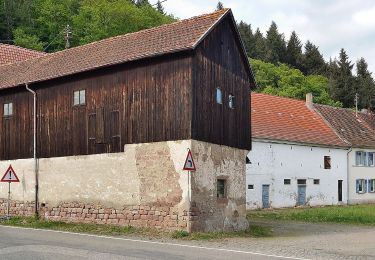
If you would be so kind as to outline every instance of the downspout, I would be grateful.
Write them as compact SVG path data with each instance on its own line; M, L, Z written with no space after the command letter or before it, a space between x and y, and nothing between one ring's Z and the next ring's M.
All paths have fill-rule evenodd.
M39 187L38 172L37 151L37 145L36 141L37 137L37 128L36 130L37 122L37 117L36 113L37 111L36 102L37 97L36 92L29 88L27 83L26 82L25 86L27 90L33 94L33 154L34 164L35 184L35 216L39 217L37 216L39 215L38 208L38 191Z
M349 155L352 151L352 147L351 146L347 153L347 205L349 205L349 200L350 202L349 195L350 194L349 191L350 187L349 186L349 179L350 181L349 175L350 167L349 158L350 160Z

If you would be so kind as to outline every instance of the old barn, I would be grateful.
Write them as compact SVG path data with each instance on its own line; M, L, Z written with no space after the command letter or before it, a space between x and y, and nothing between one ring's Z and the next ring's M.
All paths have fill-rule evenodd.
M242 229L246 227L245 158L251 147L250 114L250 89L256 85L231 11L227 9L158 27L107 39L82 46L35 58L0 66L0 112L2 116L0 122L0 170L4 172L11 163L22 183L12 185L12 214L29 215L35 212L48 219L156 227L167 229L216 230ZM188 149L192 150L197 170L191 174L191 188L188 184L187 172L182 170ZM7 185L3 183L0 187L0 198L7 198ZM4 199L1 209L4 213L6 204ZM34 97L37 105L34 110ZM34 133L36 141L34 150Z

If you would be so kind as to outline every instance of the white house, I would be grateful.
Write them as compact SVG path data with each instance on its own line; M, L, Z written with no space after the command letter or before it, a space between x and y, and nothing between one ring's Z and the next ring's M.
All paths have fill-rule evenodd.
M357 113L350 109L336 108L328 106L318 105L314 105L315 108L341 137L351 144L351 147L347 154L348 164L348 204L373 203L375 202L375 169L374 165L375 143L375 115L366 110Z
M252 129L253 145L252 150L247 157L247 209L291 207L302 205L316 206L321 205L335 205L347 202L347 153L350 146L337 135L314 109L311 95L307 95L307 102L292 99L261 94L252 93Z

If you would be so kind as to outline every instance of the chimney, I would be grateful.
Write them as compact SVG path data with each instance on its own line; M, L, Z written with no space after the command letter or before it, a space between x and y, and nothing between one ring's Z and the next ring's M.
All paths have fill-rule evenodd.
M307 93L306 96L306 105L308 109L313 110L314 110L313 103L313 97L312 93Z

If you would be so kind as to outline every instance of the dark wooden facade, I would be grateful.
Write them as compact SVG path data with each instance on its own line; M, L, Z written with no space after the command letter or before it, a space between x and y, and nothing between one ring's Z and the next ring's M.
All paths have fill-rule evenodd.
M237 37L232 19L228 16L219 24L214 29L195 50L114 66L30 85L37 93L38 157L42 158L124 151L124 144L154 142L172 140L195 139L249 150L251 146L250 119L250 94L251 76L247 70L239 39ZM25 86L0 91L0 104L13 102L13 116L3 117L0 123L0 160L26 158L32 157L32 125L33 97L31 93L26 91ZM73 93L77 90L86 90L86 105L73 106ZM223 104L219 105L215 103L216 86L223 90ZM230 92L236 99L235 109L229 109L227 97ZM3 105L0 105L0 112L3 116Z

